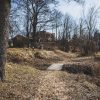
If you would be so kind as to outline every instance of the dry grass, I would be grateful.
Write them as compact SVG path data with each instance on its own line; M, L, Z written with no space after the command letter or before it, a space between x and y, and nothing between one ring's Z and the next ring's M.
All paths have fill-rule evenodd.
M24 62L25 63L26 62L31 63L33 60L34 52L36 52L31 50L33 49L29 49L29 50L26 48L19 49L17 48L10 48L12 49L8 49L7 55L8 61L15 63L19 63Z
M59 50L55 50L54 53L60 56L70 58L74 58L78 56L78 54L73 53L69 52L67 53Z
M95 75L100 77L100 62L96 63L95 64L93 69L95 74Z
M100 57L100 52L96 52L98 53L95 55L99 55Z
M76 63L80 61L80 64L90 62L88 63L89 65L92 61L90 58L88 61L88 57L86 60L84 57L84 63L83 61L82 63L83 59L79 58L77 59L77 54L65 53L58 50L53 52L54 51L49 51L49 52L44 50L44 51L35 50L33 51L32 49L28 50L27 48L22 49L18 49L14 48L12 49L8 49L8 62L6 68L6 79L4 83L0 82L0 100L99 100L100 98L100 81L99 77L100 73L99 74L100 68L100 63L97 61L94 66L93 69L94 72L97 73L95 76L89 76L83 73L79 73L73 74L75 73L69 73L66 71L52 71L40 70L36 69L38 64L42 67L44 67L44 64L48 64L47 65L45 69L49 66L49 64L60 61L58 59L56 60L52 58L57 57L62 59L65 60L61 62L68 63L69 60L71 64L72 63ZM38 58L35 54L38 52L39 52L38 56L42 56L42 58ZM75 60L75 61L73 60L74 58ZM16 60L17 58L17 62Z
M8 63L6 67L6 79L4 83L0 83L0 100L26 100L28 97L29 96L32 94L29 92L33 90L31 89L35 90L36 85L37 87L37 82L39 81L35 81L39 78L37 76L39 75L39 71L35 69L28 66L23 66L18 64Z
M6 79L10 81L19 82L20 79L22 82L23 78L24 80L28 80L29 76L32 77L37 73L38 73L38 70L35 69L28 66L22 66L19 64L8 63L6 69ZM16 80L13 80L14 79Z
M41 50L36 52L35 53L35 57L45 59L53 58L54 57L59 57L52 51ZM52 56L51 57L51 55L52 55Z

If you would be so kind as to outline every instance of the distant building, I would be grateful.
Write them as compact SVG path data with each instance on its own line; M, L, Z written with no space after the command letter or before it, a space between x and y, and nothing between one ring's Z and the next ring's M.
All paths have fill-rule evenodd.
M55 36L54 35L56 34L44 31L39 31L41 32L37 32L36 35L36 47L38 48L51 50L55 48L56 46L55 40Z
M36 33L36 41L39 42L47 42L54 41L55 40L55 36L54 35L56 34L44 31L40 31ZM31 32L31 34L32 34L32 33ZM30 37L31 37L31 36L30 35Z
M12 47L27 47L28 43L28 38L24 36L20 35L16 35L15 37L9 40L9 46Z
M36 43L35 41L36 47L35 45L36 48L45 49L50 49L48 50L56 48L58 46L56 46L54 33L50 33L45 31L39 31L41 32L37 32L36 35ZM10 40L9 39L9 44L11 48L12 46L15 47L28 47L29 43L30 40L30 47L32 43L32 38L30 35L29 39L26 37L22 35L16 35L15 37Z

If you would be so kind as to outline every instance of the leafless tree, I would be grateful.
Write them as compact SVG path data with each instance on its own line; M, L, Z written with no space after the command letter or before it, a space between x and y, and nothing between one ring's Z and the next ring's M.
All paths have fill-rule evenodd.
M64 17L64 19L62 25L62 33L61 31L60 36L61 40L60 38L61 44L61 48L65 51L69 51L69 42L71 34L71 33L73 30L73 21L74 21L72 17L70 15L66 14Z
M52 27L52 33L54 29L55 31L55 38L57 41L58 37L58 34L59 36L58 31L59 27L63 26L62 25L62 20L63 16L61 12L55 9L54 8L54 12L52 12L52 16L51 16L53 20L51 21Z
M89 10L88 14L86 15L86 19L85 20L88 34L89 38L90 40L91 38L94 33L96 29L97 23L97 19L99 8L91 7Z
M36 33L37 29L37 25L44 24L42 23L47 23L52 20L48 18L51 18L46 16L50 15L50 11L48 3L49 5L50 1L50 0L49 1L45 0L29 0L30 10L31 15L30 19L32 27L32 35L33 41L36 41L35 38Z

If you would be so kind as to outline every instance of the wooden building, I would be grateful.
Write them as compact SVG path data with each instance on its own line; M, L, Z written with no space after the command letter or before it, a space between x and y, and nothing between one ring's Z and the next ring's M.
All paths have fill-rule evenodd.
M23 47L27 47L28 45L28 38L22 35L16 35L15 37L9 40L9 46L12 47L19 47L19 48Z
M39 31L41 32L37 32L36 35L36 40L35 44L36 46L34 47L41 49L46 49L51 50L55 48L57 48L57 46L55 42L55 37L53 33L51 33L44 31ZM32 47L32 38L30 35L29 39L26 37L22 35L16 35L15 37L11 39L9 43L10 47L12 46L11 44L13 43L13 48L14 47L20 47L18 48L23 47L28 47L29 46L29 42L31 47Z

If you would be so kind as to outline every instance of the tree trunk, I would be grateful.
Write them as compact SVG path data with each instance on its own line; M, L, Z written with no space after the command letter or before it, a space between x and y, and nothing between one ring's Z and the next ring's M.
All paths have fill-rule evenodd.
M34 18L34 20L32 24L33 29L32 38L32 44L35 48L36 47L37 37L36 38L37 26L37 15L35 15Z
M8 23L9 19L8 15L9 17L10 4L10 0L0 0L0 80L2 80L2 82L5 78L5 71L6 57L7 43L8 36L9 30L9 21Z
M32 28L33 26L32 38L32 47L36 47L35 43L36 45L36 24L34 22L33 25Z

